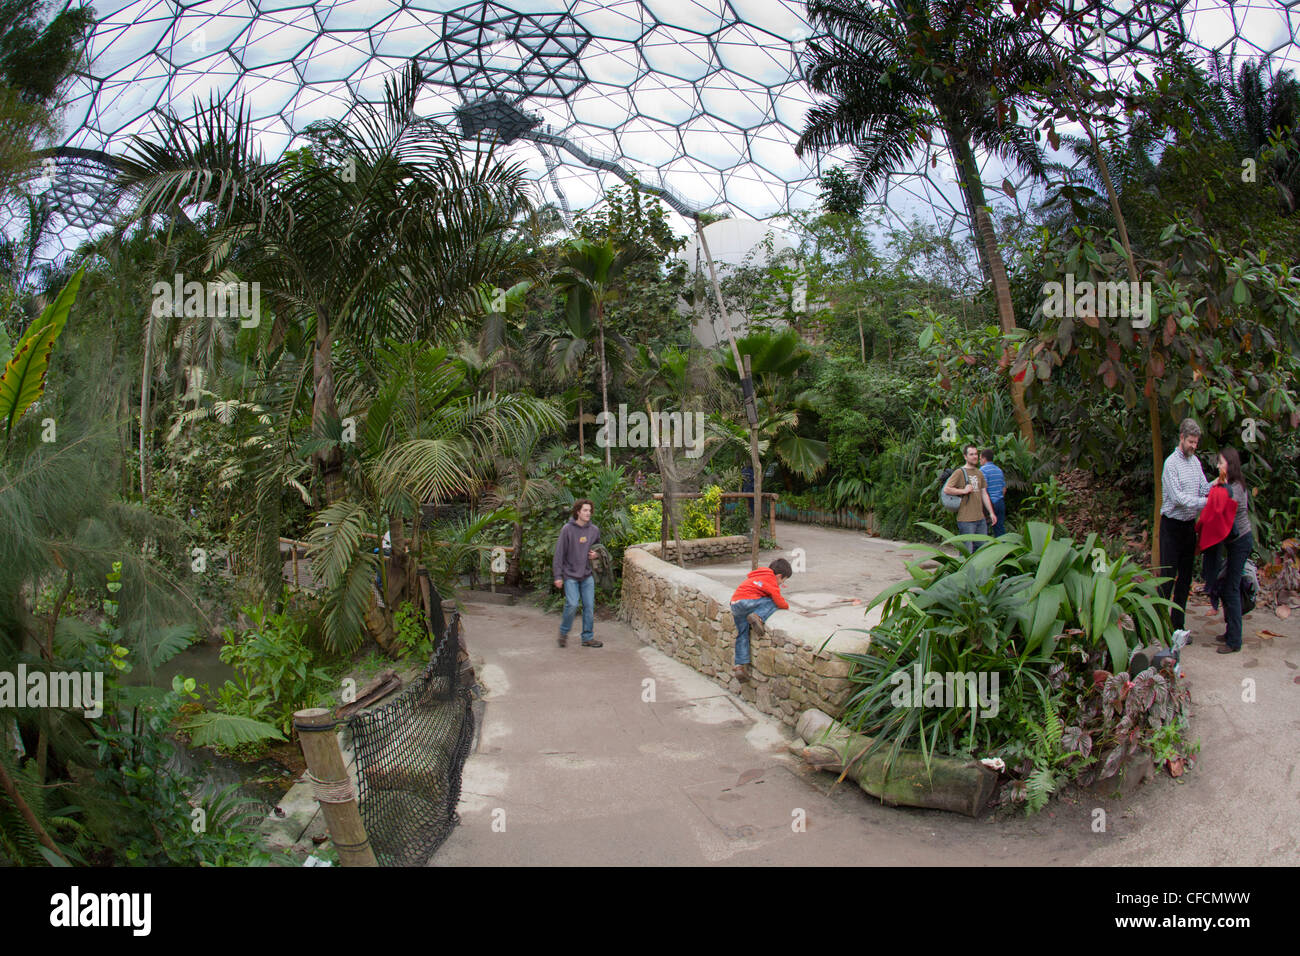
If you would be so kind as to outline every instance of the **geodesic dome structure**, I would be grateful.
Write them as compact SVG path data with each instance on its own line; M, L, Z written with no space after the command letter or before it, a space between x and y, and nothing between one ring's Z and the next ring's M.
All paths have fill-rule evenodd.
M243 97L267 154L280 154L310 122L345 114L356 98L378 99L386 77L415 57L431 79L418 108L469 133L488 129L531 132L531 140L501 136L534 173L543 198L566 208L586 208L612 184L614 166L669 191L687 206L762 219L815 201L819 164L835 163L836 156L795 158L793 147L814 97L799 78L798 61L809 28L798 0L471 0L97 0L100 22L90 40L87 66L69 92L65 146L120 154L132 135L149 133L152 115L169 108L183 117L212 100L234 105ZM1104 30L1088 51L1100 70L1127 70L1163 55L1173 35L1184 35L1195 47L1233 51L1240 57L1271 54L1276 67L1299 67L1300 0L1071 0L1099 11ZM930 209L952 221L962 210L946 160L932 167L921 158L916 169L897 173L879 198L890 211ZM104 208L84 196L94 188L86 159L76 167L80 180L64 176L62 159L55 193L70 221L91 229ZM1006 172L992 165L984 179L998 184ZM465 109L476 104L480 113L466 121ZM495 106L513 115L488 116Z

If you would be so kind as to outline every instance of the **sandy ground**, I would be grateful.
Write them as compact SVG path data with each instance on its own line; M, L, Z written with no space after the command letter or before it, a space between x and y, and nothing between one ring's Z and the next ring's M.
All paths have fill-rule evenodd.
M621 623L598 621L602 649L555 646L558 618L529 607L470 605L465 633L486 689L483 725L465 770L459 825L431 865L721 865L1300 865L1300 777L1296 767L1300 717L1300 625L1259 610L1246 619L1246 649L1238 655L1216 655L1213 642L1221 621L1205 617L1206 605L1188 609L1195 641L1183 660L1193 696L1192 721L1202 747L1195 769L1177 781L1163 773L1124 800L1070 792L1033 818L1003 814L971 819L941 812L886 807L848 784L832 788L833 776L809 771L787 751L792 732L690 669L642 643ZM855 532L785 524L778 527L782 551L764 554L764 562L802 547L806 569L786 587L792 604L829 627L864 626L864 603L905 574L903 563L920 552ZM721 581L739 580L748 563L704 569ZM1281 636L1260 640L1261 628ZM834 604L856 597L863 605Z

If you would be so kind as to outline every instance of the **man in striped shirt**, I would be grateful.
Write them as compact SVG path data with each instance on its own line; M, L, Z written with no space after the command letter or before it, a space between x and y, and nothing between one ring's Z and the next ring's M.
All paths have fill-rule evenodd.
M990 532L994 537L1002 536L1006 531L1005 488L1006 484L1004 473L994 462L995 450L987 447L981 453L982 464L980 469L986 479L988 494L997 519Z
M1162 565L1160 575L1171 579L1160 586L1161 596L1172 599L1177 606L1170 614L1174 630L1184 629L1186 604L1192 581L1197 542L1195 521L1206 503L1210 487L1196 453L1201 432L1196 422L1189 418L1181 422L1178 447L1165 461L1162 472L1162 501L1159 542ZM1190 634L1187 643L1192 643Z

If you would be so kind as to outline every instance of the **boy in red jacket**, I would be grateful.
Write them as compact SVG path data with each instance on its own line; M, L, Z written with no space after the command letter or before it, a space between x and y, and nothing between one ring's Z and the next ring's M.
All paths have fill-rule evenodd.
M792 576L792 567L786 559L778 558L767 567L751 571L731 597L731 608L738 632L735 647L735 665L733 673L739 681L749 681L750 649L750 626L756 626L761 630L765 621L777 609L788 609L789 605L781 595L780 585Z

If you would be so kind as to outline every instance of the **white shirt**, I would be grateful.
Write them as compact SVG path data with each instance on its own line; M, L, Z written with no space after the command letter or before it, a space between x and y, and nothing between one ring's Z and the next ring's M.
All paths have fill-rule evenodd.
M1178 520L1192 521L1196 519L1205 505L1210 488L1197 455L1185 456L1176 448L1165 461L1162 473L1163 500L1161 510L1162 515Z

